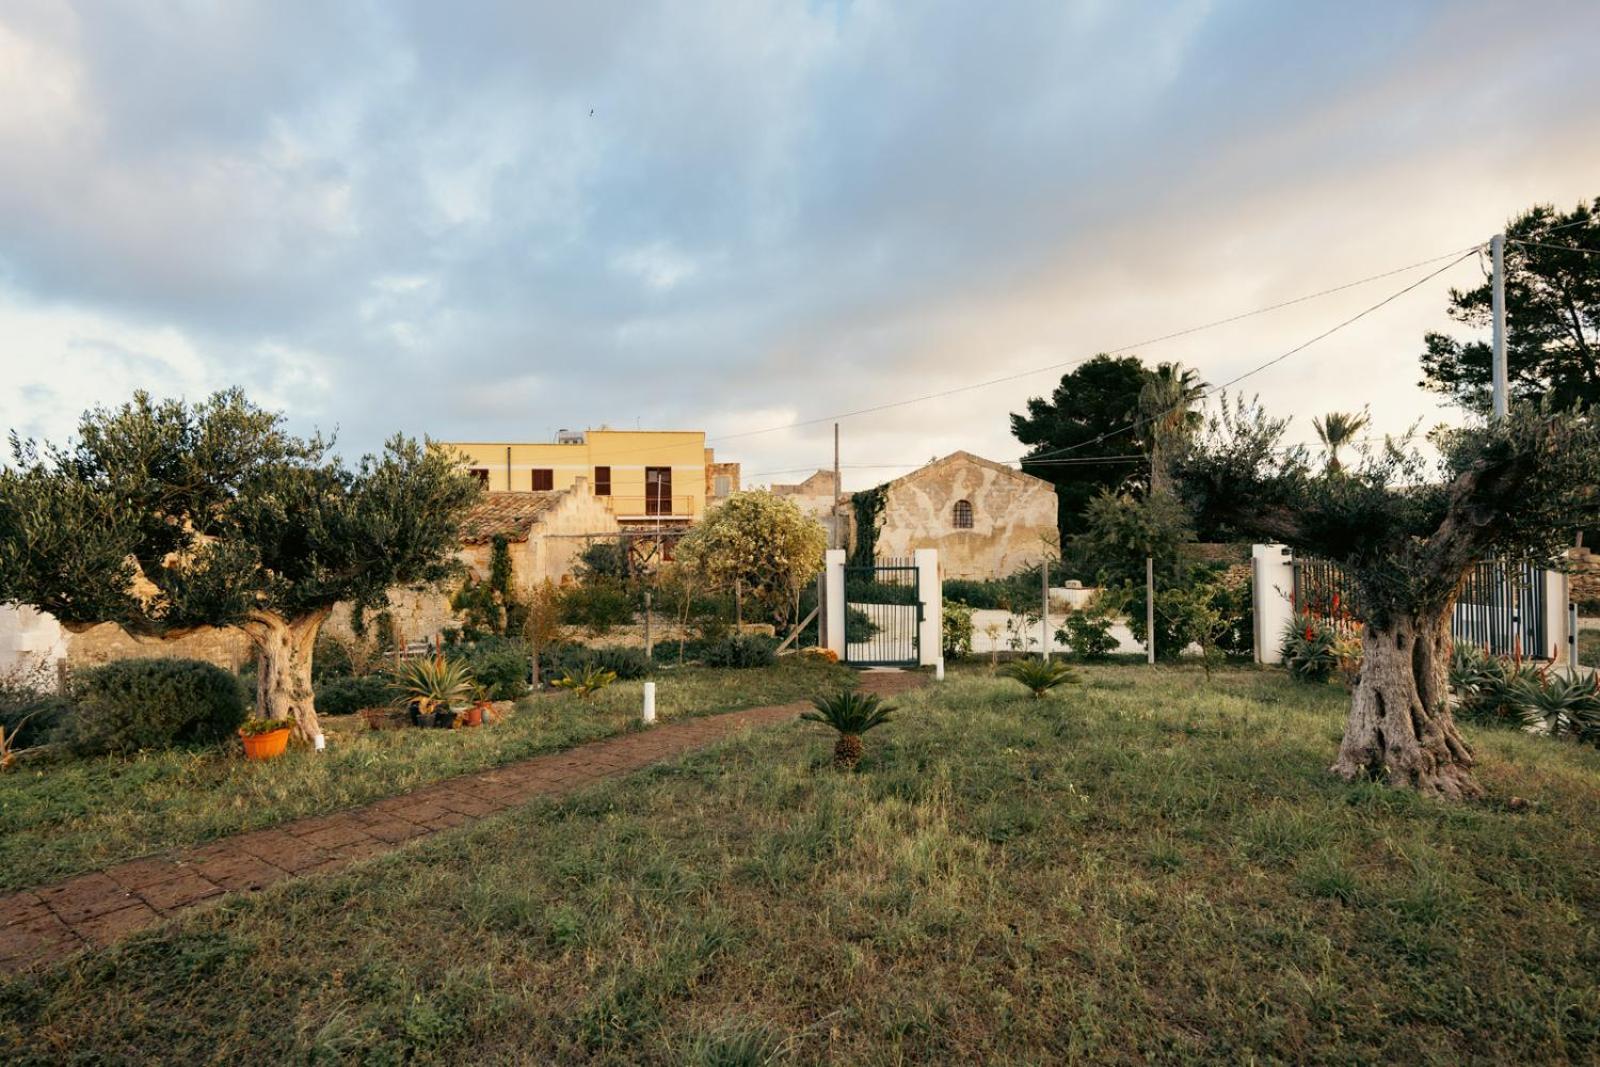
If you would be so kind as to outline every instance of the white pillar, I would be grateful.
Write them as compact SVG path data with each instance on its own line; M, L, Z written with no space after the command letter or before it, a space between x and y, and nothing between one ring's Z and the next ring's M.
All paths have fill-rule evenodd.
M846 655L845 630L845 593L844 570L846 554L843 549L829 549L825 555L823 590L824 594L825 647L833 651L842 661Z
M922 610L919 631L920 666L935 666L942 657L942 585L939 573L937 549L916 549L914 553L914 562L918 572L919 598Z
M656 683L652 681L645 681L643 688L643 697L642 720L645 725L653 724L656 720Z
M1570 578L1566 573L1553 570L1541 571L1544 587L1544 599L1546 647L1536 653L1540 656L1552 655L1552 664L1565 662L1570 667L1573 661L1571 653L1575 639L1569 622Z
M1255 662L1267 664L1281 663L1282 636L1293 617L1293 566L1290 551L1286 546L1275 544L1257 544L1252 547L1252 562Z

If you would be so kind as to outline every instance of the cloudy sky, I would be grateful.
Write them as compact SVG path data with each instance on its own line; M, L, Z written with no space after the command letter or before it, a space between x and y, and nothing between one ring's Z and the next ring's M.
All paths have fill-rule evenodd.
M831 416L1055 365L1012 381L843 420L846 485L861 487L956 447L1014 459L1006 414L1052 386L1067 361L1467 247L1534 202L1574 203L1600 194L1600 3L1566 3L844 3L344 3L0 1L0 427L60 437L86 405L123 401L134 388L193 398L236 383L304 428L336 428L345 451L367 450L395 430L447 439L546 439L560 426L704 428L754 483L831 460ZM1474 281L1472 259L1247 383L1309 439L1311 414L1370 404L1379 431L1453 416L1416 384L1422 331L1442 325L1446 288ZM1291 348L1426 274L1425 267L1229 326L1141 349L1146 358L1183 360L1216 384Z

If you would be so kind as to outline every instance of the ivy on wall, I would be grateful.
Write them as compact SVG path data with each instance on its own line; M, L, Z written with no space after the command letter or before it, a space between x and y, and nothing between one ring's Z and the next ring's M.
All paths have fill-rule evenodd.
M850 559L851 565L870 566L875 562L877 541L886 500L888 485L881 485L852 494L852 506L854 511L855 543Z

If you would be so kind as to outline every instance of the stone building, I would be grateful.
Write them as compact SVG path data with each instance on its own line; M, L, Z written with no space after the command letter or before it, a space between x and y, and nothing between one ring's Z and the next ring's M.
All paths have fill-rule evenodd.
M1058 552L1057 501L1054 487L1048 482L964 451L958 451L867 492L878 497L872 553L879 557L909 558L915 549L937 548L943 575L948 578L988 579L1007 576ZM863 531L853 530L852 541L858 544Z

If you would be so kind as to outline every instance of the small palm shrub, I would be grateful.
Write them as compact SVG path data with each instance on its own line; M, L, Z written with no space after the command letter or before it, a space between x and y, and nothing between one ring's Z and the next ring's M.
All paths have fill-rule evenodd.
M84 755L119 754L184 745L213 743L231 737L245 717L247 698L236 675L206 662L180 659L132 659L113 662L85 672L73 684L76 709L69 726L72 748Z
M595 664L586 666L566 671L552 683L556 687L568 690L582 699L587 699L617 680L617 673Z
M440 656L403 661L396 669L391 688L400 694L399 703L414 704L419 713L428 714L466 702L471 696L474 680L466 661Z
M1049 690L1064 684L1076 683L1080 680L1076 671L1064 663L1035 658L1010 662L1001 669L1003 675L1022 684L1037 699L1042 698Z
M894 707L883 702L878 695L849 690L844 690L832 695L813 699L813 709L802 714L802 719L823 724L836 730L839 735L834 752L834 763L841 768L850 769L858 763L863 753L862 735L890 721Z

